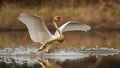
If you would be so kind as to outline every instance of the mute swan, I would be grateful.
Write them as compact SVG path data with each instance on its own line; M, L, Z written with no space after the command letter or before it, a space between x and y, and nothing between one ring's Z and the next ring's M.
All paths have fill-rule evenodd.
M57 22L59 22L63 19L59 16L55 16L53 19L53 22L52 22L54 26L56 29L56 31L54 35L51 34L47 28L44 22L41 17L40 17L36 15L32 15L24 13L21 13L18 18L19 20L27 26L29 34L30 34L30 38L35 42L38 42L42 44L42 46L31 53L35 53L40 51L47 50L48 53L49 49L49 45L50 46L55 42L63 43L62 42L64 41L64 37L62 33L68 31L79 31L79 30L83 31L87 31L91 29L91 27L87 25L80 23L76 21L69 21L64 24L59 28L58 27L56 23Z

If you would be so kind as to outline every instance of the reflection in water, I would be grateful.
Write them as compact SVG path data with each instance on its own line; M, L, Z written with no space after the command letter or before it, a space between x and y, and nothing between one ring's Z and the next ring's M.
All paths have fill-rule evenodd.
M80 51L73 51L70 49L70 51L66 51L66 53L64 50L56 52L57 53L52 53L45 55L34 56L30 56L28 55L30 51L36 49L32 47L31 47L27 49L23 47L28 47L26 46L18 48L19 46L23 45L27 45L32 44L32 42L29 37L28 33L24 32L0 32L0 48L6 48L4 49L0 49L0 68L43 68L41 67L48 68L120 68L120 55L113 55L116 54L120 54L120 52L120 51L112 49L115 48L119 49L120 41L120 32L108 32L104 33L96 32L87 33L83 32L78 33L74 32L68 33L70 32L64 33L64 34L66 38L64 43L57 48L61 49L65 48L69 48L75 47L72 49L79 48L80 48L84 50L86 48L87 51L86 52L78 49ZM107 50L111 50L109 52L103 49L107 49L105 48L101 49L104 50L103 52L99 51L99 48L95 47L96 44L100 46L98 47L114 47L110 49ZM93 50L90 50L89 47L92 47ZM97 49L97 51L94 51L94 49ZM11 48L12 46L13 48L12 50ZM74 37L71 36L75 35L74 36ZM87 46L85 46L82 45L86 45ZM10 48L8 48L9 46ZM82 51L82 55L81 53ZM119 53L117 53L118 51ZM115 51L112 51L113 50ZM21 54L23 55L20 55Z
M39 67L38 68L42 66L30 60L28 56L0 56L0 68L35 68Z
M70 57L69 59L65 59L65 60L61 62L61 61L49 58L48 58L32 57L31 60L29 56L20 56L12 57L14 56L10 57L11 56L7 57L1 57L0 64L1 68L41 68L39 67L48 68L118 68L120 67L119 63L120 65L120 57L119 55L115 55L113 56L100 56L97 58L94 56L85 56L81 58L73 59L71 61ZM65 57L66 56L61 56L61 58Z
M24 56L26 55L22 56L18 55L14 56L0 56L0 67L3 68L120 68L120 57L119 53L118 55L113 55L113 52L111 56L109 53L109 56L106 52L106 55L101 55L100 53L100 56L98 52L95 56L95 54L93 55L86 54L76 55L47 55L31 56L26 56L28 55Z
M73 32L69 33L69 32L63 34L66 36L64 44L63 42L62 45L58 46L59 50L61 47L61 49L68 48L72 48L76 50L77 51L72 51L73 50L69 49L70 51L66 51L66 52L63 50L56 52L54 52L49 54L43 55L36 56L38 55L33 56L29 56L30 51L36 49L32 47L31 47L27 49L25 47L27 47L26 45L32 44L32 42L29 37L28 33L24 32L0 32L0 48L6 48L4 49L0 49L0 68L43 68L41 67L46 68L120 68L120 55L116 55L119 54L120 54L120 51L117 50L118 49L120 50L119 48L120 42L120 32L104 32L106 33L95 32L87 33L83 32L77 33L79 32ZM96 43L100 47L104 47L102 53L97 47L95 48ZM83 49L83 51L78 49L78 51L75 49L78 48ZM111 49L106 50L105 46ZM18 47L22 45L23 46L24 44L24 47L22 47L18 48ZM84 50L86 47L86 53ZM115 50L112 48L118 48ZM89 47L92 47L90 50ZM97 49L96 51L93 49ZM74 37L71 36L75 35L74 36ZM11 49L12 46L13 49ZM82 46L85 45L87 46ZM9 46L10 48L8 48ZM92 49L94 50L91 50ZM109 50L109 53L108 51ZM112 51L113 50L115 51ZM20 55L21 54L23 55Z

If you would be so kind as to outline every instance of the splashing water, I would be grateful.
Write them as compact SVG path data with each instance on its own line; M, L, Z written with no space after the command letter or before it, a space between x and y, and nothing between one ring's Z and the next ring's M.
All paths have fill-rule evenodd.
M111 48L107 48L103 47L105 48L101 48L95 47L97 48L86 48L82 49L84 48L74 49L70 49L66 50L62 49L54 51L55 52L48 53L40 52L39 54L39 52L34 55L50 55L48 56L52 55L56 56L54 55L58 56L62 56L61 55L63 56L68 55L77 55L75 56L80 55L97 55L95 54L104 55L108 54L106 55L111 54L109 55L114 54L120 54L120 50L118 49ZM5 55L12 56L10 55L19 56L26 55L30 55L30 52L36 49L35 47L30 47L32 46L28 47L24 48L24 47L21 46L21 47L16 48L12 49L14 48L9 48L1 49L0 51L0 55Z
M9 55L7 56L14 55L29 55L29 54L31 51L37 49L34 47L27 47L25 48L21 46L22 47L14 48L9 48L1 49L0 51L0 55Z
M38 58L40 58L44 60L45 59L49 59L47 58L53 59L57 61L63 62L67 59L72 60L79 59L83 58L88 57L91 55L97 55L95 56L102 55L106 56L109 55L120 54L120 50L112 48L100 48L96 47L98 48L84 48L76 49L70 50L72 49L65 50L63 49L57 50L53 52L49 53L37 53L31 57ZM12 49L14 48L9 48L1 49L0 52L0 62L4 60L5 63L9 64L13 63L11 64L17 63L21 65L25 63L27 63L30 67L30 65L32 66L35 62L34 63L31 59L30 61L31 58L29 54L29 53L37 48L33 47L26 47L28 48L21 47L17 47L19 48L16 48Z

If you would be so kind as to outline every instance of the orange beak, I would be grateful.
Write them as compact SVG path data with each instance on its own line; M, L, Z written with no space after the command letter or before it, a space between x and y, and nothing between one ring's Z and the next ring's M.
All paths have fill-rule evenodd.
M58 17L57 20L58 22L62 22L64 20L60 17Z

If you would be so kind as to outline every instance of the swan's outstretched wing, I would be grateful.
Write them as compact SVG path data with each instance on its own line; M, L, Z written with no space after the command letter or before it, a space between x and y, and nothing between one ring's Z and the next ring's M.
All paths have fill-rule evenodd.
M61 32L72 31L79 31L79 30L83 31L87 31L91 29L91 27L89 26L76 21L70 21L64 24L59 28ZM59 34L57 30L55 33L55 36L59 37Z
M48 30L44 22L40 17L34 15L24 14L26 13L21 13L18 18L18 19L26 25L28 29L31 39L35 42L41 42L39 43L43 44L52 39L53 37L53 36Z

